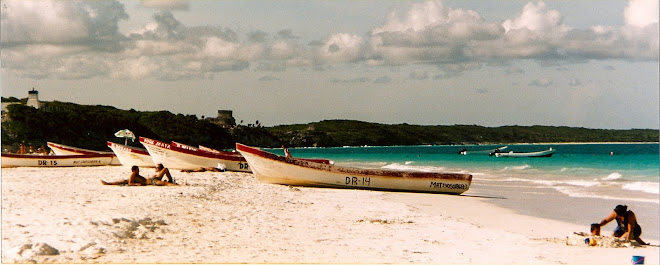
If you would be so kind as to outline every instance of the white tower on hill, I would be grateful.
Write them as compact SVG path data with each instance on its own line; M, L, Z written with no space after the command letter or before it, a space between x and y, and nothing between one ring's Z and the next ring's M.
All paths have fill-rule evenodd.
M28 91L28 95L27 106L29 106L39 109L40 105L40 103L38 97L38 90L37 92L34 88L30 91Z

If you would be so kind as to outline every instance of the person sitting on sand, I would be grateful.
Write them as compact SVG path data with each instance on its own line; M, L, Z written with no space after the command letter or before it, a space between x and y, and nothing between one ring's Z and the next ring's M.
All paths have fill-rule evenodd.
M154 180L163 181L164 176L167 176L168 180L166 181L170 183L175 183L173 178L170 173L168 168L165 168L162 163L158 163L155 169L157 173L158 174L154 177L149 180L151 180L156 179Z
M119 185L140 186L153 185L160 186L164 186L179 185L165 181L162 181L155 178L147 179L140 175L139 174L139 166L132 166L131 170L132 172L128 179L114 182L107 182L101 179L102 185Z
M628 240L634 240L643 245L648 245L640 238L642 231L641 227L637 222L636 217L633 211L627 209L627 205L617 205L611 213L604 219L597 224L602 227L613 220L617 220L617 227L612 235L615 237L619 237Z

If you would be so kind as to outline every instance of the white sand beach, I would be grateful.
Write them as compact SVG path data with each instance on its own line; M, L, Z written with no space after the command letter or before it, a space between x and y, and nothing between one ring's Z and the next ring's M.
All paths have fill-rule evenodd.
M588 227L517 214L489 203L476 191L470 190L462 196L295 187L259 183L252 174L225 172L182 173L172 170L175 180L185 185L174 187L101 186L100 179L117 180L127 178L130 171L127 167L90 167L86 168L2 168L2 263L325 263L422 263L445 264L630 264L632 255L645 256L645 264L659 264L659 251L658 247L608 248L566 245L566 237L574 232L587 231ZM143 175L151 174L150 169L144 169Z

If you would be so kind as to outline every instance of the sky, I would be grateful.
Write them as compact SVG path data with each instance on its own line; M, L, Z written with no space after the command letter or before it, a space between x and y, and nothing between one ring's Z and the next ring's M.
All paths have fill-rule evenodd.
M237 122L252 124L257 121L266 126L305 123L331 119L346 119L391 124L447 125L470 124L492 127L511 125L540 125L614 129L646 128L659 129L659 67L658 0L628 0L540 1L503 0L487 1L454 0L436 1L354 0L313 1L309 0L252 0L242 1L198 0L56 1L2 0L0 28L0 84L3 97L25 98L29 89L36 88L42 101L61 101L89 105L107 105L127 110L164 111L214 118L219 110L232 110Z

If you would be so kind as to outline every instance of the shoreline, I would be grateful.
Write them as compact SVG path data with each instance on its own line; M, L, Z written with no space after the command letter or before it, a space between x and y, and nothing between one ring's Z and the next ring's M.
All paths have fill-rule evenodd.
M177 180L186 186L154 187L103 186L99 180L117 180L127 177L127 167L90 167L86 168L15 168L2 170L2 262L73 263L354 263L517 264L588 264L627 263L632 255L646 255L646 264L658 264L658 247L628 248L598 248L566 245L566 237L575 232L586 230L582 226L520 214L489 202L492 198L476 189L459 196L453 195L296 187L259 183L252 174L230 172L172 173ZM52 255L37 248L43 244L56 249L58 254ZM48 179L48 185L34 185Z
M294 147L288 147L288 149L305 149L338 148L365 148L376 147L374 148L383 147L404 147L408 146L419 147L446 146L486 146L509 145L554 145L552 144L564 145L599 144L660 144L660 142L553 142L531 143L526 143L489 143L467 144L459 144L437 145L432 144L418 145L389 145L379 146L377 145L373 146L369 145L359 146L345 146L323 147L306 146ZM272 148L263 148L266 149L282 149L277 147Z

